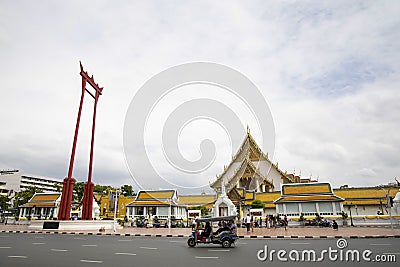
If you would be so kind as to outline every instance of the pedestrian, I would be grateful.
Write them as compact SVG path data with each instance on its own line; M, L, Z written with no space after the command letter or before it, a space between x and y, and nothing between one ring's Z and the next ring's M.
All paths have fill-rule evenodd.
M252 233L253 231L254 233L254 220L253 216L251 216L250 225Z
M336 221L334 219L332 222L332 227L334 230L338 230L338 225Z
M195 215L192 219L191 223L192 225L191 224L193 230L194 226L195 228L196 222L196 217Z
M287 228L288 223L288 219L285 213L284 217L284 221L283 219L284 223L285 231Z
M273 220L273 226L276 230L277 226L277 219L274 215Z
M250 232L250 225L251 221L250 214L248 214L245 219L246 229L247 227L247 232Z
M270 216L269 214L266 218L266 226L269 230L271 226L271 221Z

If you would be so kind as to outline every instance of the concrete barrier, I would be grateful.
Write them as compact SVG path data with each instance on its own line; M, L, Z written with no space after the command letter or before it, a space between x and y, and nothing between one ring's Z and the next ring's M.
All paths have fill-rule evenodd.
M112 230L114 227L114 222L112 221L104 221L100 220L96 221L97 220L91 221L78 220L76 221L53 221L55 220L49 222L58 222L58 230L101 230L99 229ZM45 221L46 220L32 220L29 225L28 229L33 230L43 230L43 225ZM116 224L116 229L122 229L121 225Z

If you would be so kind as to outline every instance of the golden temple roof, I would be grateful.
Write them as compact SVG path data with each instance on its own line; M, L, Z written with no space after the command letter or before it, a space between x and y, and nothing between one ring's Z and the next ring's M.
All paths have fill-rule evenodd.
M30 200L30 201L19 207L31 207L35 206L36 207L56 207L57 203L55 202L60 198L61 194L62 193L36 193Z
M305 195L324 194L333 194L330 183L297 183L295 184L286 184L282 185L282 195Z
M211 204L215 204L213 203L217 200L216 199L215 195L187 195L183 196L180 196L178 202L180 204L190 206L205 206Z
M136 200L143 200L162 199L170 199L174 197L174 194L177 192L174 190L156 190L152 191L139 191L138 196L137 194Z

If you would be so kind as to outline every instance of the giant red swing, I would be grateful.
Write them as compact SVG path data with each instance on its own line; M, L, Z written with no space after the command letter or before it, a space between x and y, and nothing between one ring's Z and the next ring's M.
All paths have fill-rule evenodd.
M82 108L85 92L94 98L94 105L91 140L90 155L88 175L87 183L85 183L82 207L82 220L92 220L93 196L93 189L94 185L92 182L93 149L94 143L95 125L97 104L99 97L102 93L103 88L100 88L94 81L93 74L91 78L84 70L80 62L80 74L82 78L82 90L74 137L68 173L68 177L64 179L60 207L58 215L58 220L68 220L70 219L73 191L75 180L72 176L75 156L76 146L78 135ZM95 91L95 95L86 88L86 87L87 82Z

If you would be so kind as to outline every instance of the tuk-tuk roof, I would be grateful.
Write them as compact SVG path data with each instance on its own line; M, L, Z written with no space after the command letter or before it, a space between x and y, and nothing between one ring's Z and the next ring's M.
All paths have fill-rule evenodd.
M213 217L209 218L200 218L196 219L196 222L208 222L221 221L225 221L234 220L236 217L236 215L232 215L232 216Z

